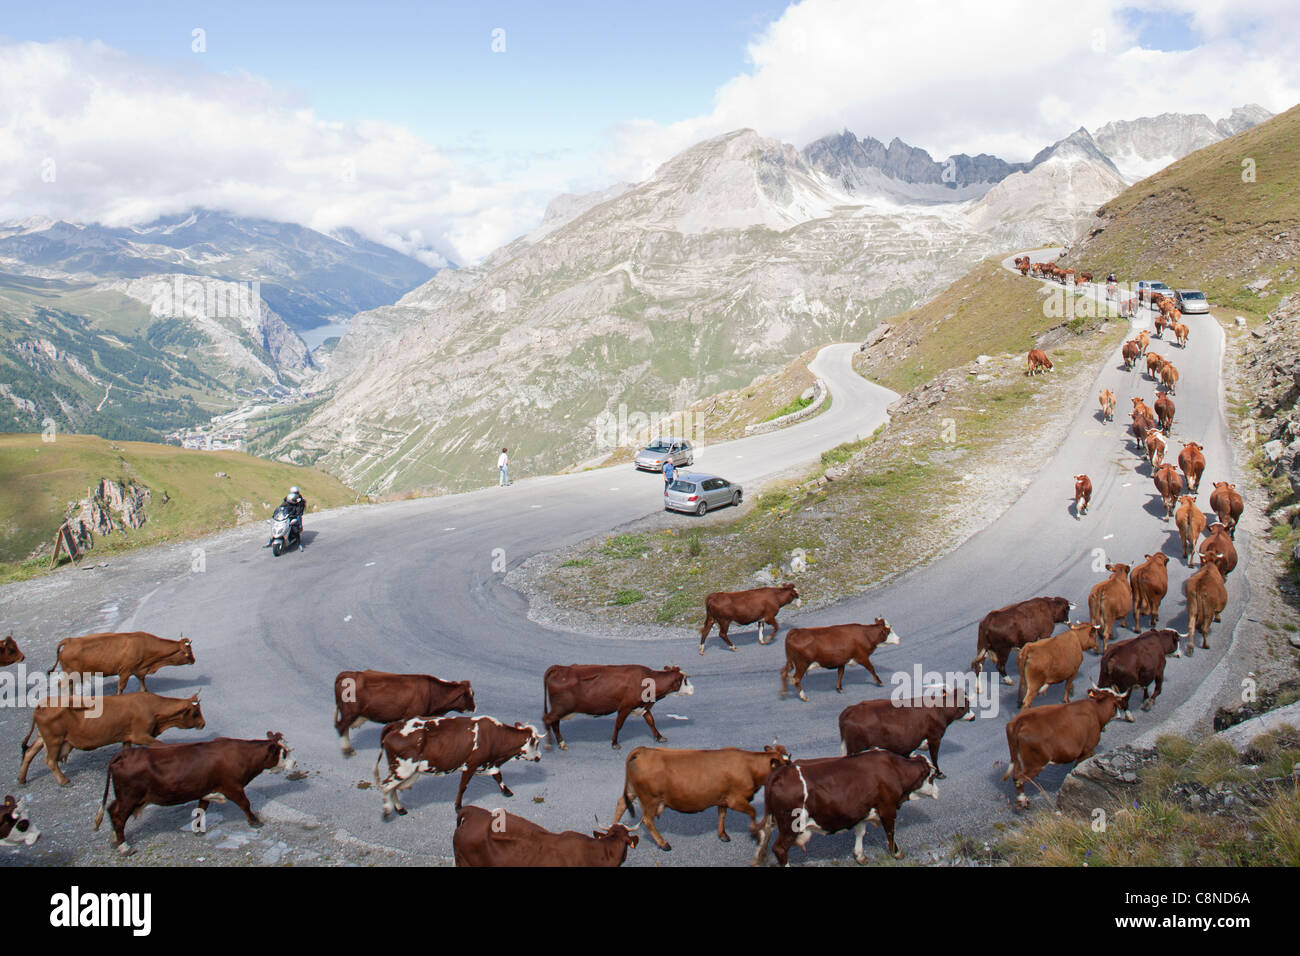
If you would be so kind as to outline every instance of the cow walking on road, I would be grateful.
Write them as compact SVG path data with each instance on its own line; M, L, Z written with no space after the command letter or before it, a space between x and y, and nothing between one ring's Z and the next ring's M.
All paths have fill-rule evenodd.
M705 640L714 624L718 625L719 635L731 651L739 650L729 639L728 632L731 624L751 624L757 622L759 643L764 644L774 641L778 628L776 616L781 608L792 602L797 609L802 603L795 585L787 583L779 586L766 587L734 592L714 592L705 597L706 617L700 631L699 653L703 657ZM764 641L764 625L771 628L771 636Z
M147 691L145 678L165 666L182 666L196 663L190 639L169 640L146 632L115 633L106 632L65 639L57 647L56 660L49 673L61 668L66 673L116 675L118 679L118 694L123 693L130 677L136 677L142 691Z
M806 702L808 698L802 687L803 676L812 668L819 667L837 670L836 692L842 693L844 672L849 663L855 662L867 669L879 687L882 683L870 660L872 652L880 645L895 645L899 643L899 637L884 618L877 618L873 624L847 624L822 627L796 628L789 631L785 640L786 662L781 672L781 697L785 698L788 688L788 680L792 677L800 699Z
M618 736L627 716L641 713L657 742L666 742L654 723L652 708L659 699L673 694L692 695L695 689L679 666L670 666L658 671L639 665L573 665L552 665L544 674L544 727L562 751L568 749L558 726L564 718L578 713L596 716L617 715L611 741L613 749L619 749Z
M367 670L339 672L335 682L336 704L334 722L344 756L352 756L355 752L350 739L350 731L358 728L368 721L385 724L413 717L429 717L442 716L452 711L472 714L476 709L473 691L469 681L450 682L428 675L391 673Z

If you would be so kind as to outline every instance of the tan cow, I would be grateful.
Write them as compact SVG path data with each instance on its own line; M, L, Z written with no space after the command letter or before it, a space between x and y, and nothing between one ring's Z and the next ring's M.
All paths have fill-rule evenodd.
M1018 664L1020 679L1017 696L1022 709L1031 706L1035 697L1046 692L1051 684L1065 683L1064 702L1068 703L1073 690L1074 681L1083 660L1083 651L1097 649L1096 631L1089 623L1075 623L1069 629L1058 634L1027 645L1021 650Z
M1146 356L1147 375L1154 381L1159 381L1160 370L1165 363L1165 359L1157 353L1152 352L1148 352Z
M1238 556L1234 543L1222 523L1216 522L1209 527L1206 539L1201 543L1200 550L1202 563L1212 562L1216 564L1225 579L1237 566Z
M1182 489L1182 480L1173 465L1166 462L1158 467L1153 475L1153 482L1162 500L1165 511L1162 520L1167 521L1173 516L1179 494Z
M1179 377L1179 372L1172 362L1165 361L1161 365L1159 371L1160 380L1162 385L1170 395L1176 395L1176 387Z
M104 632L62 640L58 645L55 664L50 671L60 668L66 673L116 675L118 679L118 694L123 693L130 677L136 676L142 690L147 690L145 678L165 666L180 666L196 663L190 639L170 640L145 632L114 633Z
M633 815L636 802L641 805L641 819L655 843L666 852L672 847L658 831L654 820L666 809L695 814L716 806L718 813L717 834L722 843L731 841L723 826L728 808L749 816L751 835L758 832L757 813L751 802L772 771L791 762L785 747L773 744L760 751L749 751L733 748L710 750L680 750L664 748L637 747L628 756L625 765L625 783L612 820L617 824L625 812Z
M1093 687L1085 698L1066 704L1053 704L1021 711L1007 723L1006 734L1009 750L1009 766L1002 779L1013 778L1017 796L1014 804L1017 810L1029 807L1029 799L1024 792L1024 784L1033 779L1049 764L1068 764L1091 757L1106 726L1119 710L1124 696L1115 691Z
M1226 608L1227 594L1223 576L1217 564L1213 561L1206 562L1203 558L1202 567L1183 584L1188 617L1187 654L1190 658L1194 652L1194 635L1200 630L1203 648L1209 649L1208 639L1212 623L1220 621L1221 612Z
M1114 393L1109 389L1104 389L1099 396L1099 400L1103 415L1103 421L1113 421L1116 404L1116 399Z
M1196 505L1194 496L1184 495L1179 499L1180 505L1177 512L1176 519L1183 551L1183 556L1190 567L1192 563L1192 557L1196 552L1198 542L1205 528L1206 518Z
M1041 371L1045 371L1050 372L1055 370L1053 364L1044 351L1039 349L1033 349L1028 352L1027 357L1027 370L1026 374L1032 376L1037 374Z
M1235 490L1235 484L1221 481L1215 483L1210 499L1210 506L1226 529L1230 537L1235 537L1235 528L1244 508L1243 497Z
M1172 328L1175 334L1177 343L1180 347L1185 348L1189 334L1189 327L1185 324L1176 321L1172 324Z
M1112 576L1092 587L1089 598L1090 623L1097 631L1100 638L1100 649L1103 654L1108 641L1112 639L1115 621L1124 622L1132 609L1132 595L1128 578L1131 569L1127 564L1116 563L1104 565Z
M1168 576L1167 572L1168 556L1162 552L1145 555L1145 561L1132 570L1129 580L1132 597L1134 622L1133 630L1137 632L1141 630L1141 618L1145 614L1150 616L1150 628L1156 628L1158 624L1159 607L1168 589Z
M58 765L74 750L92 750L113 744L144 746L157 742L157 737L169 728L202 729L205 725L197 694L187 698L169 698L146 692L101 697L66 705L44 701L34 709L31 728L21 746L23 758L17 782L25 784L30 763L43 748L46 752L45 761L61 787L70 782ZM33 728L39 732L36 741L29 746Z
M1186 478L1189 491L1197 495L1201 478L1206 464L1202 446L1194 442L1190 442L1185 444L1178 457L1179 466Z

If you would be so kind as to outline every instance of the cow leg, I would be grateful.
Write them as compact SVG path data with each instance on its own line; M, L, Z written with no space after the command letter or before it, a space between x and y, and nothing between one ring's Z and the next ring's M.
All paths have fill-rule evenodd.
M867 863L867 858L864 851L864 838L867 826L866 821L862 820L854 826L854 834L855 840L853 853L855 861L860 865Z
M1162 691L1163 674L1156 675L1154 686L1154 693L1147 699L1147 689L1144 685L1144 701L1142 707L1143 711L1149 711L1154 705L1155 701L1159 696Z
M229 788L224 788L220 791L234 803L244 812L249 826L255 828L261 828L262 822L252 810L250 803L243 788L238 786L233 786Z
M931 762L934 766L936 771L936 779L946 779L946 775L939 769L938 756L941 742L941 738L936 735L932 735L934 739L926 740L931 758Z
M757 844L755 854L751 862L751 866L760 866L765 860L774 824L774 820L771 814L766 813L756 836Z
M612 749L621 749L621 745L618 742L618 736L624 722L631 711L631 707L627 709L622 709L618 712L611 742Z
M643 811L641 819L651 837L659 848L666 852L671 851L671 845L661 834L658 830L655 821L658 814L663 808L662 802L653 806L643 801Z
M728 619L719 620L719 635L729 649L735 653L738 649L733 642L730 641L729 634L729 629L732 622Z
M770 644L774 642L779 626L774 612L774 614L765 620L771 629L770 635L765 643Z
M714 618L706 609L706 620L701 628L699 653L702 657L705 654L704 647L707 636L714 623Z
M844 666L840 666L837 670L837 683L836 687L837 693L843 693L843 689L842 685L845 668Z
M114 832L112 842L122 856L130 856L135 852L125 840L124 829L133 809L128 803L120 798L116 798L108 805L108 813L112 822Z
M502 793L506 798L513 798L513 792L507 787L504 784L501 770L498 768L491 773L492 778L494 779Z
M567 745L563 740L560 729L560 725L561 715L554 711L549 711L543 717L544 725L547 731L548 735L553 735L557 746L562 750L567 750Z
M124 693L130 675L126 674L118 674L118 694ZM143 680L141 682L143 686Z
M27 783L27 778L29 767L36 755L40 753L45 747L43 737L38 733L35 740L31 746L25 752L18 776L18 783L23 784Z
M883 683L872 664L869 655L858 662L870 672L877 686L882 686Z
M462 774L454 806L454 809L458 812L461 810L463 797L469 781L474 775L475 769L468 765Z
M1003 684L1009 686L1016 682L1007 674L1007 666L1009 663L1010 652L1009 650L1003 654L995 656L998 670Z
M341 721L336 725L339 729L341 751L346 758L356 754L350 738L350 730L359 728L366 722L366 718L362 717L358 717L350 722Z
M63 756L63 752L65 743L61 743L58 747L54 748L47 745L45 748L45 761L55 777L57 782L60 787L65 787L71 784L67 776L63 773L59 765L59 759Z
M661 743L666 742L666 738L662 735L658 731L654 721L651 709L648 705L643 712L643 717L651 730L655 740Z
M809 699L802 687L802 679L808 669L807 665L800 663L795 665L793 680L800 699L807 702Z
M1063 703L1068 703L1073 693L1073 688L1075 677L1071 676L1065 683L1065 690Z
M897 809L891 810L878 810L881 824L887 837L889 852L897 859L901 859L904 855L897 845L895 838L895 824Z

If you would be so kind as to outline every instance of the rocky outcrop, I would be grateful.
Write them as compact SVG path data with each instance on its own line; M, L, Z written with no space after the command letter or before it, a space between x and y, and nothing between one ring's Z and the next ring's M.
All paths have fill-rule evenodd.
M1124 746L1095 756L1079 763L1063 782L1057 796L1056 810L1084 818L1092 818L1097 808L1109 813L1133 806L1137 796L1142 770L1157 761L1157 751Z
M1254 331L1247 343L1245 376L1254 399L1254 409L1261 422L1259 439L1262 443L1268 469L1274 477L1287 477L1294 492L1300 492L1300 412L1296 405L1300 392L1300 293L1282 299L1262 327Z
M66 525L83 549L92 547L94 535L104 535L140 528L147 520L145 508L151 496L149 488L132 482L124 483L102 478L97 484L90 487L86 498L72 504L66 514Z

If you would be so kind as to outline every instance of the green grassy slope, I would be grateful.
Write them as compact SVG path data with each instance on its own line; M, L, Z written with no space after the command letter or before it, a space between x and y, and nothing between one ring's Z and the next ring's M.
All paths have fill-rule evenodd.
M32 574L48 564L48 558L25 562L36 548L50 544L69 504L86 496L88 488L103 478L146 485L151 491L146 523L138 530L97 537L93 553L97 557L125 548L199 535L235 525L241 520L265 519L291 485L300 485L313 510L354 503L357 495L336 479L315 470L259 459L234 451L194 451L167 445L132 442L117 443L94 436L60 434L54 442L43 442L40 435L0 434L0 578Z
M1112 269L1127 279L1158 278L1173 287L1203 288L1214 305L1258 318L1274 308L1281 297L1300 287L1300 110L1299 105L1242 134L1192 153L1135 185L1100 209L1090 237L1070 254L1070 264L1103 275ZM1263 297L1243 288L1247 282L1263 278L1272 280Z

